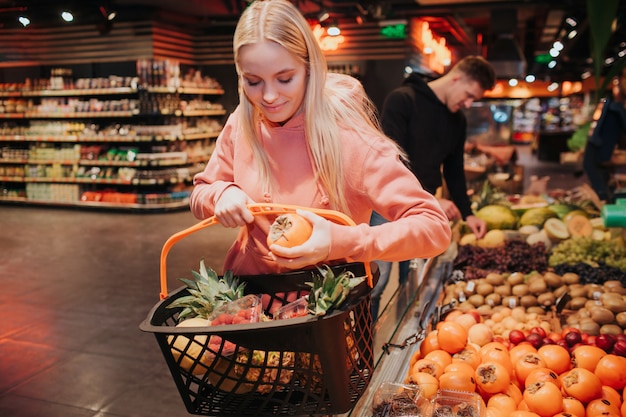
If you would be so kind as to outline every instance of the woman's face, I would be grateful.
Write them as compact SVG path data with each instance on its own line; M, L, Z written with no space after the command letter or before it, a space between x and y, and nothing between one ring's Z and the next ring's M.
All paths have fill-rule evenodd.
M242 46L239 51L238 64L241 73L243 90L253 105L259 109L269 121L276 123L283 123L289 120L300 109L305 95L307 79L307 73L305 65L295 56L282 46L272 41L263 41L263 42Z

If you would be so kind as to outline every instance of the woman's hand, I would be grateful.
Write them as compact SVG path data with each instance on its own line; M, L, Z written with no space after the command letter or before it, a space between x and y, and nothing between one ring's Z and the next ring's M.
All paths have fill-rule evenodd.
M254 221L254 216L246 205L253 203L246 193L236 186L229 186L222 194L216 204L214 214L219 222L223 226L232 228L244 226Z
M313 225L311 236L307 241L300 245L289 248L274 244L269 247L271 251L269 254L276 262L281 267L292 269L298 269L316 264L327 259L330 251L331 237L331 222L312 212L305 210L297 210L296 212L308 220Z

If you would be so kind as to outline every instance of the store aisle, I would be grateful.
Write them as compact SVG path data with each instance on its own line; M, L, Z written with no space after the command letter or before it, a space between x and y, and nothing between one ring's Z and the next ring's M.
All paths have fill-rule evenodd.
M188 416L153 335L141 332L138 326L159 298L159 256L163 244L169 236L194 224L195 220L188 211L170 213L148 214L67 210L42 207L0 206L0 394L0 415L8 417L144 417ZM232 241L231 230L218 230L219 226L214 230L206 229L182 241L173 248L168 259L168 274L171 290L183 285L174 278L190 276L190 269L196 269L204 256L207 265L220 266L223 252Z

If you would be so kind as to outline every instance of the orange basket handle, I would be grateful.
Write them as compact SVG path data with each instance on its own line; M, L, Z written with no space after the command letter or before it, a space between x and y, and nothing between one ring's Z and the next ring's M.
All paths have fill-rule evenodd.
M311 211L327 219L340 224L353 226L357 224L348 216L343 213L337 211L325 209L318 209L307 207L291 205L284 205L272 203L257 204L249 204L248 207L254 216L260 215L279 214L294 212L299 209ZM188 236L200 230L219 223L214 215L186 229L176 233L167 239L162 249L160 259L160 287L161 285L160 299L166 298L168 294L167 281L167 256L172 247L179 241ZM370 288L373 286L373 278L370 264L365 261L364 266Z

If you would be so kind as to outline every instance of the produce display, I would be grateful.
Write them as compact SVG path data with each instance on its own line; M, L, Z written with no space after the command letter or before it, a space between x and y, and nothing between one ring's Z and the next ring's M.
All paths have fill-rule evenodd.
M442 390L479 394L486 417L515 415L520 417L585 416L624 416L623 390L626 385L626 335L622 333L591 336L574 327L552 328L548 330L540 324L528 330L512 328L505 335L495 335L491 330L491 325L475 310L462 311L456 308L427 333L418 350L413 354L405 383L422 387L424 395L434 401ZM503 309L498 312L512 318L513 311Z
M480 396L481 416L494 417L614 417L626 417L624 394L626 378L626 235L622 228L605 228L597 207L589 201L577 200L568 192L556 198L540 196L505 196L494 189L484 188L475 203L475 215L487 221L488 233L479 240L462 222L454 228L458 252L452 263L452 272L444 284L439 301L449 312L432 325L412 357L403 383L419 386L424 396L434 404L438 396L447 391L469 393ZM453 415L450 408L433 409L432 415ZM472 415L469 409L458 415Z

